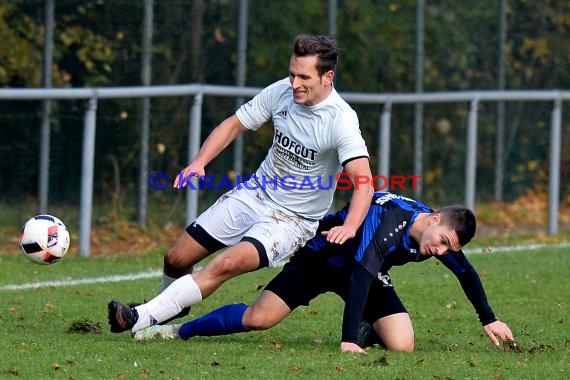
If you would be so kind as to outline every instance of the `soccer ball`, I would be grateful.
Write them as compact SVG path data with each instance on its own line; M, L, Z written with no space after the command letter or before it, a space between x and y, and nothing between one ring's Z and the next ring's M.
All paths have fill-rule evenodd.
M68 250L70 242L69 232L63 222L59 219L50 215L37 215L26 222L22 228L20 233L19 242L25 256L33 262L37 264L53 264L61 260Z

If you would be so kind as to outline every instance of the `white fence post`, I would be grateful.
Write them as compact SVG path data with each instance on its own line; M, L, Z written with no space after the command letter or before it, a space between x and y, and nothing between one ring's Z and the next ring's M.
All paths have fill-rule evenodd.
M548 234L554 234L558 233L558 216L560 192L560 170L561 148L561 117L562 103L560 97L554 101L551 120L550 149L550 163L549 186L549 199L548 222Z
M378 174L389 178L390 147L391 129L391 103L387 101L384 105L380 120L379 142L378 147ZM388 190L390 183L388 180Z
M476 173L477 133L477 122L479 99L476 98L471 101L470 106L467 129L466 169L465 180L465 204L469 209L474 209L475 203Z
M194 100L191 109L190 121L188 137L189 138L188 145L188 163L190 163L197 154L201 144L201 126L202 110L203 96L202 92L200 92L194 96ZM198 197L199 193L198 190L192 190L189 186L187 190L186 207L187 224L191 222L198 216ZM199 181L193 178L191 183L195 184Z
M86 108L84 116L83 148L82 155L82 163L80 204L79 239L79 252L80 256L86 257L90 255L90 241L92 213L93 186L94 170L95 142L96 122L97 98L94 96L86 101Z

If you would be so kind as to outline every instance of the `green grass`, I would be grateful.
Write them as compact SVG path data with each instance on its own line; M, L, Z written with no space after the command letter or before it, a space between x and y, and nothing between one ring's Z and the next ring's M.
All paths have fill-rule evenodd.
M231 379L330 378L361 379L565 379L570 377L570 312L570 254L563 249L546 248L534 251L470 255L470 259L480 273L496 315L511 326L522 352L504 352L491 345L452 274L435 260L393 269L392 276L397 288L411 315L416 333L416 351L408 354L387 352L376 348L363 355L339 353L339 344L342 304L334 295L321 296L308 307L299 309L272 330L220 337L194 338L188 342L176 341L134 342L128 334L111 334L106 323L106 303L113 297L127 302L152 297L159 286L159 278L122 282L50 287L22 290L6 290L5 285L42 281L91 278L159 269L161 253L144 257L83 258L68 257L53 266L40 266L30 263L20 254L0 255L1 276L0 281L0 379L181 379L216 378ZM195 317L225 303L254 300L276 270L266 269L231 280L211 297L193 308L190 316ZM102 334L80 334L67 332L73 322L87 319L102 325Z

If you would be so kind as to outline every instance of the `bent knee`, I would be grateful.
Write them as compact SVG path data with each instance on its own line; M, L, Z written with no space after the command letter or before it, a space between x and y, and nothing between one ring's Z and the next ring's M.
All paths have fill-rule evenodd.
M164 256L164 267L174 270L187 271L191 271L192 265L199 261L209 254L207 251L195 241L187 235L183 235L173 244Z
M218 256L215 262L215 272L216 272L222 275L230 275L238 272L239 263L236 259L232 257L228 257L222 254L223 255Z
M203 272L207 272L211 276L225 280L247 272L253 271L259 268L259 257L256 251L252 252L244 252L238 249L231 250L233 251L228 250L220 254L203 269Z
M415 343L413 335L412 337L407 337L403 339L399 339L388 342L385 342L387 349L391 351L398 352L413 352Z
M270 328L276 325L267 316L262 313L252 311L249 308L244 315L243 323L244 327L248 330L265 330Z
M187 255L181 250L175 247L171 247L167 252L164 257L164 266L173 269L184 269L189 266Z

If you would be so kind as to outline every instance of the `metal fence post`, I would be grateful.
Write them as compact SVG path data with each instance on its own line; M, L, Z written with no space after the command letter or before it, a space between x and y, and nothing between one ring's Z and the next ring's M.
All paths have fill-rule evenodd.
M559 98L554 101L551 120L550 149L550 163L549 186L549 199L548 222L548 233L552 235L558 233L558 220L560 189L560 173L561 151L561 116L562 102L560 98Z
M384 105L380 120L380 130L377 156L379 161L378 164L378 175L382 175L389 179L390 156L390 152L391 120L391 109L392 103L387 101Z
M48 212L49 188L50 132L51 100L47 99L43 99L42 104L42 115L39 166L39 180L38 189L39 207L38 211L43 214ZM53 38L55 6L55 0L47 0L45 3L45 32L43 58L43 88L52 88L53 46L54 48Z
M203 93L199 92L194 96L194 100L191 109L189 131L188 160L189 164L197 154L200 148L201 136L201 121L202 113ZM189 186L187 190L186 207L187 224L191 222L198 216L198 190L192 190ZM193 184L197 184L197 180L195 178L191 180Z
M414 196L420 199L423 195L424 149L424 135L423 126L424 112L423 103L419 102L414 104L414 175L421 176L416 183L416 187L414 191ZM415 57L416 63L415 72L416 74L415 93L422 93L424 88L424 78L425 40L425 0L416 0L416 53Z
M465 194L465 204L469 209L474 209L475 202L476 168L477 133L477 122L479 99L476 98L471 101L470 106L467 129L466 167Z
M79 235L79 252L80 256L86 257L90 255L90 240L92 213L93 185L94 169L95 140L96 122L97 98L94 96L87 100L84 118L83 148L82 159L80 208Z
M149 143L150 137L151 99L148 97L143 97L141 105L140 146L139 161L139 174L138 191L139 195L137 209L139 227L147 228L148 197L148 187L147 183L149 172L148 171L150 156ZM151 74L153 23L154 10L153 7L153 0L144 0L142 48L143 47L141 62L141 77L143 86L149 86L151 83Z
M245 85L246 79L247 57L247 42L248 20L248 0L240 0L239 3L238 28L237 53L236 76L236 85L242 87ZM244 138L243 134L237 137L234 141L234 156L233 169L237 179L237 175L241 176L243 172L243 160ZM244 103L244 98L239 96L236 100L236 110Z

